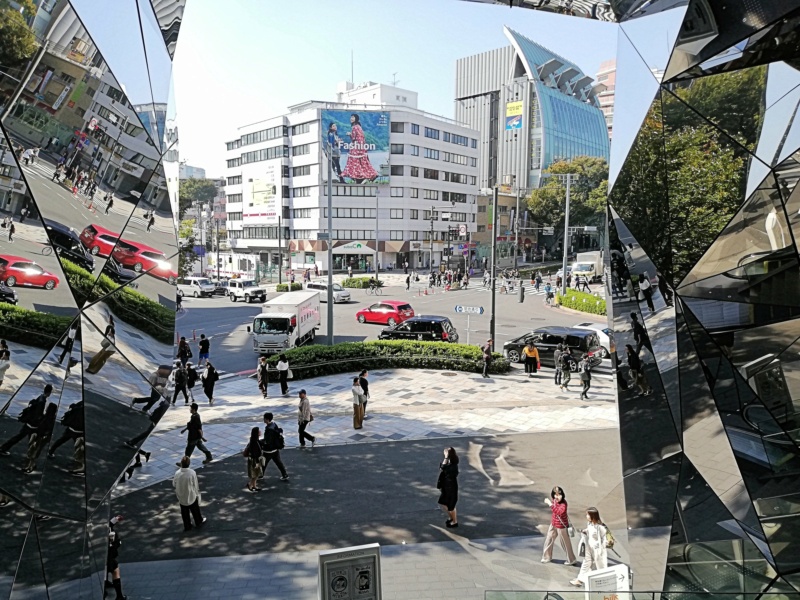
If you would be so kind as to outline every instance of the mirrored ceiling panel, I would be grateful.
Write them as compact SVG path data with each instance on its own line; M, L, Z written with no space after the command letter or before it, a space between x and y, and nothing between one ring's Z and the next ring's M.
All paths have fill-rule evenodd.
M174 57L175 50L185 7L186 0L150 0L152 5L155 16L165 44L170 57Z

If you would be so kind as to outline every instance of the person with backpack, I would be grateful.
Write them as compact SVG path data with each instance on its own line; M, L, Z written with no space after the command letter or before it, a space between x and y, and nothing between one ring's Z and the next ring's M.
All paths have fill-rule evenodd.
M199 379L199 375L191 362L188 362L186 367L187 387L190 399L194 402L193 392L193 388Z
M263 417L265 425L263 439L261 443L264 459L263 468L265 472L270 461L273 461L278 468L281 474L280 481L289 481L289 476L280 455L280 450L284 449L285 445L285 440L283 435L283 431L273 420L273 414L270 412L266 412Z
M0 455L5 456L9 456L11 448L23 439L28 438L35 433L44 416L47 401L53 390L52 384L46 384L42 393L36 398L30 401L17 418L23 424L19 432L0 447Z
M68 441L77 439L85 436L84 411L84 401L81 400L70 405L68 409L61 418L61 424L64 430L61 436L50 448L47 455L48 459L55 459L55 452L60 446Z
M215 384L219 377L218 372L208 359L206 362L206 367L201 377L204 393L208 399L210 406L213 406L214 399L213 396Z
M561 386L562 372L560 366L560 357L563 351L563 344L559 343L556 348L553 355L554 361L554 383L559 386Z
M138 443L146 439L147 437L153 430L157 424L170 407L170 403L168 399L164 397L150 416L150 420L151 422L145 431L133 438L124 442L126 446L136 449Z
M568 391L568 386L571 379L571 364L574 360L571 355L569 346L565 346L559 358L559 367L561 371L561 382L560 387L561 391Z
M182 365L185 366L188 361L193 355L190 347L185 337L181 337L179 343L178 348L178 352L176 358L179 359Z
M38 458L51 439L56 420L58 405L52 402L48 404L43 417L39 422L33 434L29 438L29 445L22 469L24 473L29 474L33 472Z
M177 366L173 374L174 375L175 387L172 399L172 404L174 405L179 393L183 393L185 400L185 405L189 405L189 397L187 391L188 377L187 372L182 364Z
M591 386L591 367L588 354L583 354L581 362L579 364L579 376L583 386L581 393L580 398L588 400L588 392Z

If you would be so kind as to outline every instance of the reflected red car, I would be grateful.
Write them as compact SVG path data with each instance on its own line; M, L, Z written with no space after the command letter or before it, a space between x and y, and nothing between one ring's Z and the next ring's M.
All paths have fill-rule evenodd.
M159 250L140 243L120 238L111 255L113 259L123 267L130 269L138 273L145 272L155 277L166 280L171 284L175 284L177 277L177 272L173 270L171 264L163 252Z
M383 300L363 309L359 310L356 314L357 320L361 323L378 323L393 326L415 316L413 308L406 301L388 300Z
M0 282L5 283L9 287L21 286L32 287L39 287L51 290L57 287L60 282L59 277L45 270L39 265L27 258L9 255L0 255Z
M106 257L110 256L119 238L119 233L113 232L96 224L91 224L84 228L80 235L80 240L83 246L93 255L98 255L102 257Z

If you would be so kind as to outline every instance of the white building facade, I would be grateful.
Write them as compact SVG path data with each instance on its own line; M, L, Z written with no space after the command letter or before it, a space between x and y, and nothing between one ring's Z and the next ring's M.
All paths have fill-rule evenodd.
M416 270L440 265L448 253L470 259L469 237L476 229L478 158L478 132L456 122L417 110L415 93L373 83L341 90L335 103L313 101L290 107L289 114L239 128L238 138L227 143L226 191L226 228L231 251L222 260L221 274L255 276L269 268L327 270L327 159L321 139L321 110L381 111L390 113L389 156L380 166L380 185L372 182L342 184L334 173L332 188L332 223L333 270L374 271L376 259L381 270L402 268L405 261ZM271 192L280 199L275 208L265 211L256 200ZM397 95L407 100L398 107L392 103ZM356 103L355 92L359 101L376 99L376 104Z

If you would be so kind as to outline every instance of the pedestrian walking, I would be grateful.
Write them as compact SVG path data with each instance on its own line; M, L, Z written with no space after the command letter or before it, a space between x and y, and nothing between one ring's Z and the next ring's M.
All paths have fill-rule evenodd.
M444 449L444 458L439 467L440 470L436 488L440 490L440 496L437 502L449 516L445 523L447 528L458 528L458 520L456 506L458 498L458 482L457 478L459 473L458 469L459 457L453 447L448 447Z
M8 225L8 242L13 242L13 236L16 231L16 230L15 226L12 220Z
M97 374L105 364L110 356L116 352L115 341L115 327L113 317L109 317L109 322L104 333L100 351L92 358L86 370L89 374Z
M113 206L113 197L110 193L110 192L105 195L106 204L105 211L105 215L108 215L110 210Z
M42 393L36 398L30 401L20 414L17 419L23 425L18 433L3 444L0 448L0 455L6 456L10 454L10 449L19 442L24 439L29 438L34 434L44 416L47 401L53 390L52 384L46 384Z
M639 300L645 300L648 307L651 313L655 312L655 309L652 297L653 293L652 286L647 271L644 271L639 281L640 296Z
M10 361L11 355L10 350L5 339L2 340L0 340L0 387L2 386L5 376L6 372L10 367L11 363Z
M148 379L150 386L150 392L149 396L133 398L131 405L132 409L136 404L146 404L141 410L147 413L152 406L162 398L167 398L166 388L170 372L169 367L161 366L151 374Z
M273 414L270 412L266 412L263 417L265 425L264 430L264 435L261 444L264 459L263 464L264 473L271 460L279 469L281 475L280 481L288 481L289 476L284 464L281 459L280 452L285 446L285 440L283 435L283 431L273 420Z
M77 331L77 321L74 321L69 330L64 343L64 348L58 360L58 364L62 364L65 357L71 356L71 352L73 348L76 335Z
M352 278L352 274L353 270L352 269L352 265L348 265L348 270L347 268L348 274L348 278Z
M307 425L314 420L313 412L312 414L309 401L304 388L299 391L298 422L298 434L300 447L306 447L306 440L311 441L311 447L313 448L316 438L306 432Z
M56 450L63 444L69 441L74 441L85 436L84 401L81 400L76 403L71 404L68 409L61 418L61 424L64 430L62 434L56 442L49 447L47 458L54 459Z
M613 547L614 538L607 526L601 520L598 509L594 507L589 507L586 512L587 524L586 528L581 531L581 539L579 546L583 545L584 551L584 558L578 576L569 583L577 587L588 585L588 573L594 570L606 569L608 565L607 556L607 547Z
M188 377L186 369L182 364L177 363L173 375L175 386L171 402L174 405L179 393L183 393L185 400L185 405L189 405L189 396L187 392L188 381Z
M191 362L187 362L186 371L186 384L188 393L191 400L193 403L195 400L193 394L193 388L197 382L199 378L199 376L195 368Z
M209 405L213 405L214 399L213 397L215 384L219 377L218 372L209 360L207 360L205 369L201 375L202 385L204 393L208 399Z
M525 361L525 371L530 379L537 372L540 367L540 359L538 351L532 339L531 339L523 350L523 353Z
M200 495L198 479L195 471L190 468L191 461L189 456L183 456L180 462L180 467L176 472L172 481L180 506L181 515L184 527L184 531L189 531L193 528L192 523L193 518L195 527L202 527L207 520L201 513L199 502L201 497Z
M633 312L630 314L634 339L637 343L636 349L636 353L638 356L643 346L647 348L652 356L654 355L649 336L640 322L639 322L637 313Z
M201 334L199 342L199 350L198 355L199 365L202 366L210 357L210 339L206 338L205 334Z
M179 341L177 354L176 358L179 359L182 365L185 366L189 359L193 357L191 349L185 337L181 337Z
M56 416L58 408L57 404L50 402L47 406L44 415L38 424L34 432L29 436L28 443L28 450L23 463L22 469L24 473L29 474L33 472L38 458L51 439L53 430L56 422Z
M485 378L489 377L488 373L492 359L492 352L493 340L489 338L486 343L482 348L483 368L482 376Z
M630 344L626 344L626 352L627 360L631 375L640 392L639 397L649 396L652 392L652 389L647 380L644 372L641 359Z
M154 213L151 213L147 224L146 232L150 232L152 227L155 223Z
M673 306L673 296L672 292L669 288L667 280L659 270L656 270L657 286L663 297L667 306Z
M409 275L407 275L406 280L406 291L410 291L411 276Z
M269 374L267 361L265 356L261 356L259 360L256 375L259 389L265 399L268 397L268 386Z
M203 464L209 463L213 460L213 456L204 443L207 441L203 433L202 422L198 413L198 404L192 403L190 407L191 415L190 420L180 434L182 434L188 431L186 451L184 456L191 457L195 447L199 448L205 454L206 458L203 462Z
M257 492L261 490L257 485L257 480L263 476L262 454L262 450L259 438L260 434L260 427L252 427L249 440L243 451L243 455L246 459L246 465L248 480L245 488L250 492Z
M122 591L121 574L119 564L119 548L122 543L118 533L115 530L115 525L122 521L122 517L118 515L110 519L109 526L108 543L106 563L106 572L105 583L106 587L111 587L115 590L116 594L115 600L127 600L127 596L123 595ZM109 586L108 577L109 573L113 578Z
M563 344L559 343L554 351L553 357L554 359L554 383L559 386L561 386L562 373L560 366L560 356L563 351Z
M369 389L369 383L368 378L369 374L367 370L363 369L359 375L359 383L364 393L365 399L363 403L362 414L362 419L367 419L366 411L368 402L371 396Z
M290 377L291 372L288 361L285 354L281 353L279 357L279 360L276 367L278 372L282 396L288 396L288 380Z
M170 404L168 398L163 398L155 409L150 415L150 423L147 429L133 438L129 439L124 442L126 446L136 449L138 444L146 439L169 408Z
M589 359L588 354L583 354L581 362L579 364L579 376L583 386L581 393L580 398L588 400L588 392L591 386L591 365Z
M564 491L560 486L554 486L551 492L550 498L545 498L545 502L551 509L551 521L545 539L541 563L549 563L552 559L553 547L557 537L567 556L566 566L574 565L576 561L570 537L575 533L570 524L568 513L568 505Z
M364 406L367 400L366 395L360 384L360 377L354 377L351 391L353 395L353 425L354 429L361 429L363 426L364 410Z
M559 368L561 372L561 382L560 387L562 391L568 391L568 387L571 379L571 366L574 359L571 355L570 348L566 345L563 349L559 358Z

